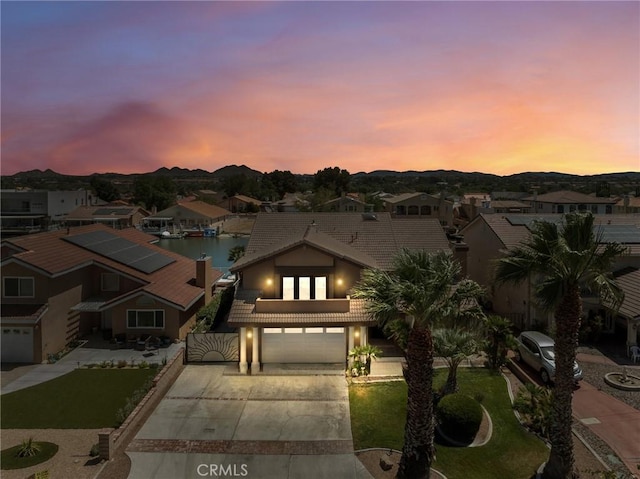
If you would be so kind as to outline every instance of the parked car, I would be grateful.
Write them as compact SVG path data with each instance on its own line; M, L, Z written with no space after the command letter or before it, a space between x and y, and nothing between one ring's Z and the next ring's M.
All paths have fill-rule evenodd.
M516 353L516 359L525 363L540 373L542 381L546 384L554 380L555 374L555 361L554 340L548 336L537 331L524 331L517 338L518 347ZM583 377L583 372L576 361L574 364L574 380L579 382Z

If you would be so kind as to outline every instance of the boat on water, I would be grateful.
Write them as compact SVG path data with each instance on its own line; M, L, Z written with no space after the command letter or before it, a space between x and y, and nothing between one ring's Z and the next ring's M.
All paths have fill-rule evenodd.
M184 232L176 233L172 233L168 231L164 230L160 235L161 238L166 239L182 239L186 236Z

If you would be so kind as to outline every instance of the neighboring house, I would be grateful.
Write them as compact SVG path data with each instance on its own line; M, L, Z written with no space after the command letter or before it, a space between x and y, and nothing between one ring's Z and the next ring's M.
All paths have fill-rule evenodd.
M261 201L244 195L235 195L225 200L220 204L224 204L231 213L243 213L247 212L252 213L256 213L260 210L262 203Z
M640 197L636 196L626 195L618 201L615 205L614 209L614 213L619 214L640 214Z
M350 291L366 268L392 269L392 259L401 247L431 251L449 250L449 243L438 221L434 219L393 219L389 213L341 213L259 213L245 253L230 269L239 276L239 285L228 319L228 326L239 328L240 371L246 373L250 363L252 372L259 372L262 363L336 363L345 364L348 352L354 346L367 344L369 329L376 324L365 311L363 300L350 299Z
M490 205L493 213L501 214L504 213L518 214L521 213L531 213L531 205L525 203L520 201L514 200L492 200Z
M226 198L226 194L223 192L217 192L212 190L206 189L201 190L197 190L195 193L196 198L210 204L218 204L222 202Z
M385 210L394 217L410 217L433 218L439 220L442 226L449 226L453 224L453 202L447 200L442 198L424 193L416 192L418 193L406 193L384 199Z
M5 239L2 243L2 302L0 320L2 362L41 362L65 348L68 343L86 333L99 329L106 335L138 337L148 335L172 339L183 339L194 323L196 311L211 299L211 286L222 274L212 268L210 257L194 261L151 244L156 239L133 228L122 230L113 229L99 224Z
M149 212L138 206L129 205L125 206L119 205L107 205L103 206L80 206L75 209L65 216L64 222L68 226L79 226L99 223L104 224L116 229L120 229L129 228L141 224L144 218L149 217Z
M230 215L229 211L219 206L209 204L202 201L191 201L187 202L182 202L149 216L145 220L145 225L162 229L171 226L177 230L202 228L213 228L219 225L226 217Z
M572 191L557 191L544 194L529 196L522 199L523 202L530 205L532 209L530 213L539 214L559 214L568 213L576 211L588 211L594 214L613 214L613 208L619 199L598 197Z
M558 222L562 219L561 215L480 214L460 232L469 248L467 255L467 272L469 277L488 289L493 311L510 319L518 329L526 329L539 326L549 327L553 316L537 307L533 298L532 281L526 281L517 286L512 284L496 285L494 279L495 262L505 254L503 253L531 237L529 228L535 220ZM640 215L598 215L595 222L603 233L603 240L618 242L627 245L627 253L619 258L613 269L616 274L627 267L640 268ZM634 325L621 318L616 318L610 311L605 320L605 330L613 331L616 319L631 334L631 329ZM585 300L585 313L590 309L596 309L602 307L588 296Z
M28 233L47 230L51 224L62 220L64 216L80 206L105 204L89 190L58 191L36 190L24 190L0 190L0 214L1 222L0 226L3 236Z
M310 203L304 198L302 194L296 193L285 193L284 197L280 200L271 204L271 210L273 210L282 213L299 212L299 207L308 208Z
M331 200L323 204L323 210L331 212L345 212L356 213L371 212L373 209L373 205L368 204L352 196L343 194L342 196Z

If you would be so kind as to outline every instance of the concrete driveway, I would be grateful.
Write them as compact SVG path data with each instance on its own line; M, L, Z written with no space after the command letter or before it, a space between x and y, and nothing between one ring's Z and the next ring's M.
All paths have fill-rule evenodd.
M169 479L209 477L288 478L355 478L362 479L371 477L353 454L347 386L343 376L247 376L225 375L226 366L208 365L194 365L187 367L127 448L132 464L129 479Z

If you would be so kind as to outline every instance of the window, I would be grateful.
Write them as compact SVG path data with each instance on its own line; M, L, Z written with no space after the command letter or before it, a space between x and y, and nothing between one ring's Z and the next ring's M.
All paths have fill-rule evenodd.
M315 299L322 300L323 300L327 299L326 290L326 277L315 277Z
M119 276L114 273L101 273L101 291L119 291Z
M132 329L140 328L149 329L164 329L164 310L127 310L127 328Z
M408 215L418 215L419 213L419 207L416 205L410 205L408 208Z
M34 298L34 278L30 277L5 277L3 280L3 295L6 297L19 297Z
M310 277L299 277L299 299L303 300L307 300L311 299L311 286Z
M605 208L605 214L612 214L612 206L610 205L606 205Z
M292 300L296 299L305 300L309 300L313 299L322 300L327 299L327 282L326 277L322 276L315 277L305 276L298 277L282 277L282 300Z
M591 208L591 212L594 214L598 214L598 209L597 205L592 205Z
M431 214L431 207L428 205L422 205L420 214L423 216L430 216Z
M564 213L564 205L558 205L557 208L557 213L562 214Z

